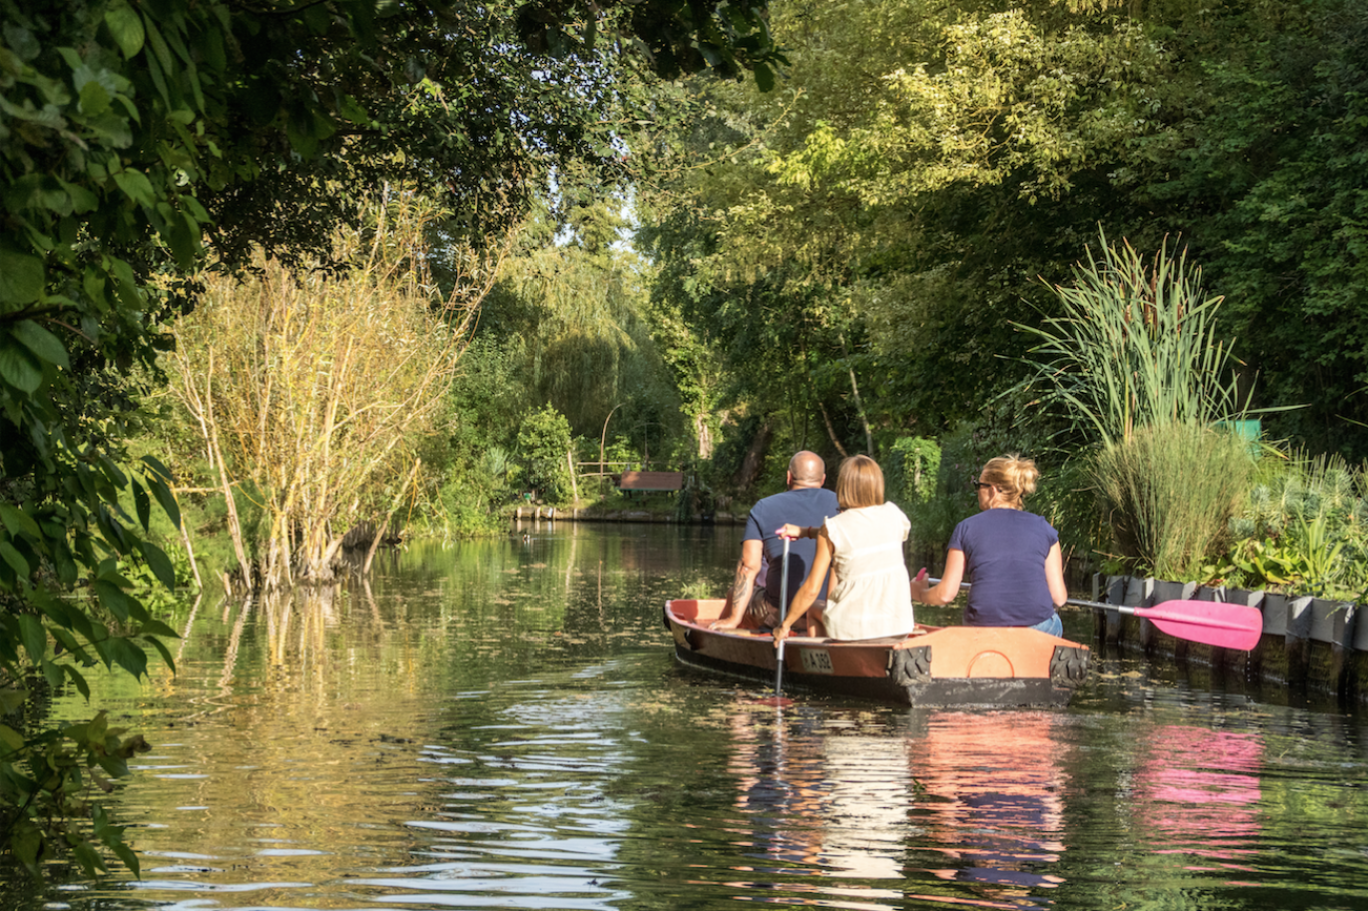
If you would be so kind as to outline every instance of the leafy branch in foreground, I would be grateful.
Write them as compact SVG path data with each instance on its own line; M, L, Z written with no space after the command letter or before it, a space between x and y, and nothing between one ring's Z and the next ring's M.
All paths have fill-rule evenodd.
M154 497L177 522L178 513L165 466L148 456L131 477L91 443L79 448L69 446L61 429L40 421L41 409L30 401L30 424L46 432L31 434L26 455L32 457L19 474L15 447L4 452L3 500L0 509L0 689L0 837L11 852L33 872L64 843L88 875L105 866L89 840L62 824L68 819L91 818L95 837L128 864L132 855L100 808L82 796L91 784L105 784L97 769L112 777L127 773L126 758L144 745L140 737L125 738L122 731L108 729L102 717L54 730L13 720L34 692L69 685L88 698L91 692L83 672L95 667L118 668L140 678L147 670L147 647L154 648L171 667L174 659L158 637L176 637L176 632L152 616L122 573L130 561L142 564L166 587L175 587L175 570L165 553L147 538ZM137 525L120 508L120 493L131 490Z

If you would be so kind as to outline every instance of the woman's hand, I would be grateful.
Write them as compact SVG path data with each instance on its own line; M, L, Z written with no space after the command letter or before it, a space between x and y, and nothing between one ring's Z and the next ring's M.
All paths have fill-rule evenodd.
M924 577L925 569L917 575L920 581L913 581L911 588L913 600L935 606L950 604L959 594L965 568L965 556L962 550L952 548L948 550L944 570L941 578L935 586L928 586L929 580Z
M911 583L911 600L918 603L923 602L927 591L930 587L927 569L923 566Z
M790 524L785 524L775 532L777 536L790 540L800 539L806 536L806 528Z

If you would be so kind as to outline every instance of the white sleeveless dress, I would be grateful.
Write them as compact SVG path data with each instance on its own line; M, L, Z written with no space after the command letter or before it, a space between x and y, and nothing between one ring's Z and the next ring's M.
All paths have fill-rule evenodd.
M834 547L833 561L838 585L829 593L824 615L829 637L837 639L863 639L903 635L912 631L914 624L909 575L905 563L903 545L910 531L910 521L894 503L886 502L882 505L846 510L826 520L825 527Z

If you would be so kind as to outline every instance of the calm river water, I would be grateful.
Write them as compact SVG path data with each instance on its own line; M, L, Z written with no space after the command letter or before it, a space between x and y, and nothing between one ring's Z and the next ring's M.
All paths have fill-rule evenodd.
M741 530L560 523L530 528L531 538L410 549L379 567L370 586L249 608L207 600L180 614L179 673L157 669L143 686L111 681L98 685L94 702L154 745L110 799L142 861L142 875L86 881L57 866L43 887L4 870L0 904L18 909L573 909L738 908L750 903L831 908L1356 909L1368 908L1368 735L1361 717L1273 703L1231 687L1213 688L1125 657L1097 660L1092 679L1066 710L913 710L801 696L780 710L763 702L764 690L678 668L659 615L666 597L718 593L732 574ZM1066 618L1067 633L1090 642L1091 619L1075 612ZM81 700L62 697L53 711L71 718L87 711Z

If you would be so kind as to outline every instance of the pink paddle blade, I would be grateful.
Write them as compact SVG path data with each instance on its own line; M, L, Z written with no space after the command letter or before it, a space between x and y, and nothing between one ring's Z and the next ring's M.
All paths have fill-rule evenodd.
M1263 628L1263 617L1259 610L1252 607L1215 602L1188 600L1166 601L1152 608L1136 608L1129 612L1149 620L1160 630L1175 637L1219 647L1248 651L1258 644Z

